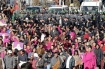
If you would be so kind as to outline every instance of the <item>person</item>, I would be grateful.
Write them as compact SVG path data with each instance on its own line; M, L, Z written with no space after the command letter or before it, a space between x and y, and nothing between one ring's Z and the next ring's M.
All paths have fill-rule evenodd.
M70 49L68 52L68 57L66 61L66 69L73 69L75 65L75 60L73 56L72 55L72 51Z
M73 56L76 49L75 48L75 44L72 44L72 49L71 47L72 54Z
M43 56L45 69L50 69L51 68L51 64L52 54L51 50L47 50L46 52L45 50L45 54Z
M75 50L74 54L73 58L74 56L75 62L75 69L80 69L80 67L82 63L82 61L79 55L79 54L78 50Z
M37 53L43 55L45 50L43 47L43 44L40 43L38 48L36 50Z
M27 60L27 55L26 55L24 50L20 50L20 54L18 56L18 62L26 62Z
M15 49L13 55L13 57L15 61L15 68L13 69L17 69L18 61L18 51L19 50Z
M83 57L84 69L95 69L96 67L96 56L94 52L93 53L91 45L87 45L89 46L86 46L86 51Z
M32 63L31 65L30 60L26 61L28 62L23 62L19 63L19 68L17 69L34 69L32 67Z
M24 63L21 67L20 69L32 69L32 66L30 62L26 62L28 63Z
M3 60L0 55L0 69L5 69L5 65Z
M39 58L36 65L37 67L37 69L43 69L44 67L44 59L43 61L42 55L39 54Z
M30 61L30 62L32 65L32 69L36 69L37 67L36 68L37 61L37 57L35 60L34 55L35 54L31 54L31 55L32 56L28 57Z
M79 47L79 55L82 61L81 68L82 69L84 68L83 59L85 52L86 52L85 47L86 46L83 46Z
M26 50L27 54L31 53L32 50L30 46L27 46Z
M55 27L54 25L50 33L51 37L54 38L59 35L59 33L56 29L56 25Z
M5 68L8 69L14 69L15 65L15 60L12 55L12 51L10 50L8 50L8 54L4 57Z
M101 69L101 62L103 59L103 55L102 51L99 46L100 45L96 45L96 49L95 47L94 52L96 56L96 63L98 68L99 66L99 69Z
M60 16L59 19L59 25L62 26L63 22L62 16Z
M7 49L3 46L3 42L1 38L0 40L0 49L1 53L0 51L0 57L3 58L4 58L5 54L6 56L5 49Z
M32 56L33 55L34 55L34 59L39 57L37 52L36 51L36 47L35 49L34 47L32 52L28 54L28 58Z
M62 63L60 58L58 54L58 51L54 51L54 53L53 51L54 55L51 60L51 68L54 69L59 69Z

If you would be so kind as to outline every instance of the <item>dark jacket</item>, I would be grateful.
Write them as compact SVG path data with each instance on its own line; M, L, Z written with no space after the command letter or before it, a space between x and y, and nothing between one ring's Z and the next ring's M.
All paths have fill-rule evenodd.
M97 49L95 47L94 52L96 56L96 61L97 65L101 65L101 61L103 58L103 54L101 49L99 49L101 48Z
M59 32L56 30L53 31L53 29L50 33L50 34L54 39L54 37L59 35Z
M92 26L92 23L90 22L88 22L84 25L88 28Z
M52 55L50 57L48 56L49 54L48 52L45 56L45 63L46 61L49 65L51 63Z
M75 65L75 60L73 56L72 56L69 62L69 69L73 69L73 68ZM67 57L67 59L68 59L68 58ZM66 61L67 63L67 60Z
M44 61L45 60L42 59L38 60L38 64L37 62L38 66L37 69L44 69Z
M19 63L21 61L27 61L27 55L25 53L22 57L22 55L18 55L18 59Z
M14 66L15 68L15 60L13 56L8 56L7 54L4 58L4 61L6 69L13 69Z

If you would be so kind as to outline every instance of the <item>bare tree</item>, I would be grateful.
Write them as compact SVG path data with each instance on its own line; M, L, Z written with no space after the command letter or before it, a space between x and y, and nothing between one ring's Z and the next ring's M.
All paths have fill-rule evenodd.
M65 5L71 6L70 5L70 4L72 1L75 7L79 7L80 6L80 2L77 0L63 0L65 1Z
M57 5L59 5L59 0L54 0Z
M75 7L80 7L80 2L77 0L73 0L74 6Z
M71 0L65 0L65 5L66 5L70 6Z
M39 0L33 0L33 4L31 5L39 5L40 4Z

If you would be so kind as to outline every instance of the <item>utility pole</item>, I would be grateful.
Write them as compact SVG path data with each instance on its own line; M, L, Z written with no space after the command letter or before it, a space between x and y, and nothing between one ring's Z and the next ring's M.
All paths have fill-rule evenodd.
M62 0L59 0L59 5L62 5L62 2L61 4Z

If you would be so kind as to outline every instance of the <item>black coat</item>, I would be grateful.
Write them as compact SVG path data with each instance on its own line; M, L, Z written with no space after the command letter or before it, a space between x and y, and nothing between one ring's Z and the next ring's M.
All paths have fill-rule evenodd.
M88 28L92 26L92 23L90 22L88 22L84 25Z
M56 30L53 31L53 29L50 33L50 34L54 39L54 37L59 35L59 32Z
M96 61L97 65L101 65L101 61L103 58L103 54L101 49L99 49L101 48L97 49L95 47L94 52L96 56Z
M63 19L63 26L68 26L69 25L69 21L64 21Z

